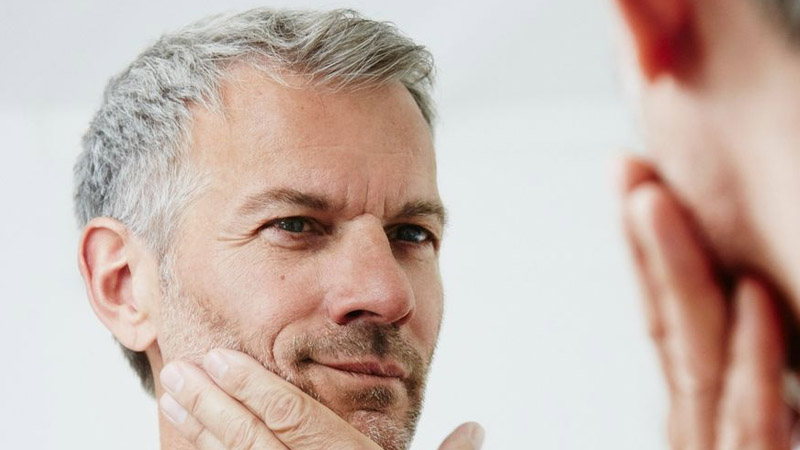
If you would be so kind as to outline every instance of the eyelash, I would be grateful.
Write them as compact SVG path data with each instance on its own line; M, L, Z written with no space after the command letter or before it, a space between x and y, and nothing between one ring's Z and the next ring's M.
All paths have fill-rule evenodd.
M291 221L299 220L303 222L305 226L308 225L312 228L318 228L313 231L319 234L324 234L327 230L318 222L312 219L306 217L298 216L294 216L292 217L280 218L269 223L267 226L271 226L282 231L292 234L299 234L304 232L302 231L291 231L287 229L279 227L281 224L285 224Z
M388 228L387 233L390 237L394 234L398 233L400 229L406 228L421 232L427 236L422 241L408 240L397 240L403 244L414 245L419 245L432 244L436 248L438 248L438 240L434 233L422 226L413 224L401 224Z
M318 235L322 235L328 232L328 228L311 218L300 216L293 216L276 219L271 221L262 226L260 230L271 229L284 233L290 236L294 239L301 238L299 239L308 238L307 233L314 233ZM413 224L398 224L390 227L386 230L387 235L392 239L392 235L395 234L404 227L409 227L426 235L424 239L420 241L404 240L397 240L400 244L407 245L420 246L430 244L437 249L439 245L439 239L434 233L424 226ZM310 231L291 231L280 226L296 220L303 221L304 228L307 224L311 229Z

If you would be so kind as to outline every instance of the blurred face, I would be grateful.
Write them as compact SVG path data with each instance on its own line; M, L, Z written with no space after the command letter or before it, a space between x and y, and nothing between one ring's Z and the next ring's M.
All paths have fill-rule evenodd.
M790 364L800 361L800 350L791 343L800 342L800 263L797 233L800 215L796 200L800 185L797 169L800 158L800 136L798 132L800 76L796 47L789 44L778 23L767 19L757 2L646 2L618 1L622 37L620 50L626 87L644 128L647 150L667 187L674 193L694 222L695 230L706 243L719 276L734 279L742 274L756 275L770 286L786 321L782 326L789 344Z
M679 84L673 77L665 76L652 80L646 80L639 69L631 36L623 35L619 42L623 79L629 103L633 105L643 130L647 152L674 193L683 203L722 262L729 266L737 266L752 250L753 243L741 237L749 235L744 218L747 210L743 203L741 176L742 166L747 167L727 144L729 138L736 135L734 122L727 122L725 107L715 107L713 95L695 86Z
M158 343L165 361L182 358L198 361L211 347L228 347L249 353L270 369L306 391L386 448L404 448L410 440L420 407L424 382L439 330L442 311L442 291L438 263L438 249L443 227L443 214L436 183L435 162L430 131L412 97L400 83L352 93L280 86L252 69L234 69L234 81L223 86L224 117L199 109L195 110L190 163L207 177L207 185L188 209L164 272L164 294Z

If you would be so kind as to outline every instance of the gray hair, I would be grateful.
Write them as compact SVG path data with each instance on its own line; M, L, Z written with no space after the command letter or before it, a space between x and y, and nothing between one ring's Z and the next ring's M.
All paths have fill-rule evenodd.
M326 12L278 10L259 8L237 14L212 17L162 37L142 53L121 73L111 79L104 93L103 101L83 139L83 150L74 167L75 184L74 203L79 226L84 227L92 218L104 216L117 219L139 238L162 260L186 205L200 186L199 176L180 163L189 146L193 104L218 112L222 109L219 89L233 63L245 62L261 70L275 81L282 82L281 73L300 74L310 86L352 91L400 81L413 97L428 124L433 127L434 109L431 93L434 71L431 53L399 32L393 24L366 19L352 10L337 10ZM153 376L145 353L122 349L147 391L153 392Z

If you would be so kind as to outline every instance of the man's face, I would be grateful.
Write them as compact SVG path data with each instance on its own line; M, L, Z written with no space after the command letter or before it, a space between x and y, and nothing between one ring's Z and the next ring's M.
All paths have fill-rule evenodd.
M195 108L189 164L205 176L207 184L187 209L164 274L164 293L158 342L164 361L180 358L198 361L206 350L220 346L244 351L310 394L387 448L404 448L410 440L419 410L426 372L435 347L442 314L442 291L438 263L438 245L444 228L430 131L411 95L399 82L376 89L334 93L327 90L280 86L252 68L234 68L232 80L223 85L224 116Z

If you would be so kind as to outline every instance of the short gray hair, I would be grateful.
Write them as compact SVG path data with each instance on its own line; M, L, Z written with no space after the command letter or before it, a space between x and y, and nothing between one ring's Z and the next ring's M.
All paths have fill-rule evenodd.
M169 243L185 207L200 184L198 176L179 162L188 150L191 124L191 107L197 105L217 112L221 107L219 88L233 63L244 62L260 69L274 80L281 82L281 73L300 74L310 85L340 90L357 90L399 81L407 88L432 129L435 114L431 93L434 70L431 53L399 32L393 24L366 19L353 10L315 11L297 11L260 8L233 15L214 16L162 37L137 57L123 72L111 79L105 91L102 103L83 139L83 150L74 167L75 184L74 203L79 226L84 227L92 218L104 216L118 219L162 260L169 249ZM153 375L145 353L123 349L129 361L138 374L146 390L153 392Z

